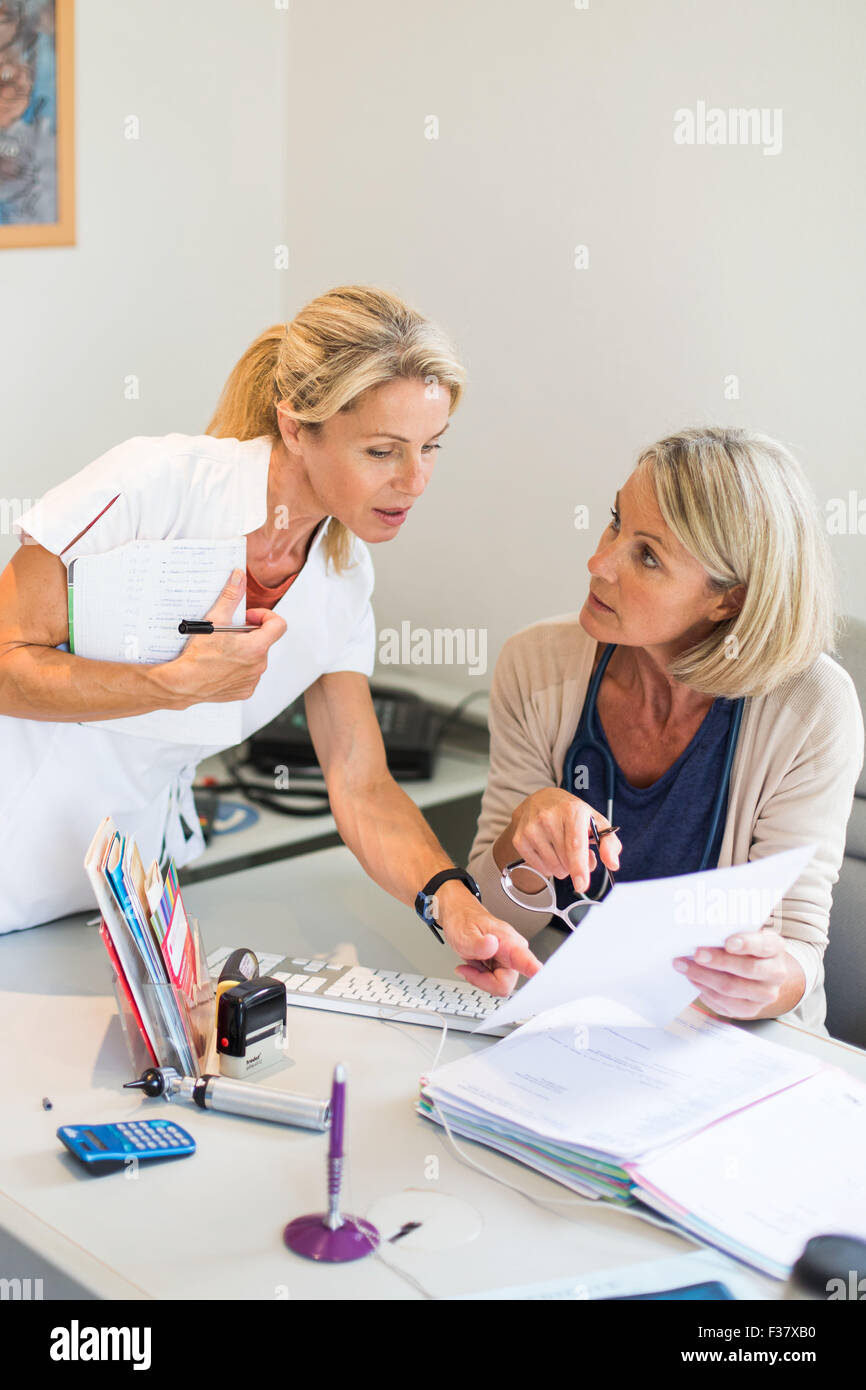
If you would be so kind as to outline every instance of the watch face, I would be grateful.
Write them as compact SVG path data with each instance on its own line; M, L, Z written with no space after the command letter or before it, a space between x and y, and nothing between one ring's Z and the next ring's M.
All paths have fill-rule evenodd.
M428 917L438 924L439 918L439 906L437 897L434 893L427 901L427 911Z

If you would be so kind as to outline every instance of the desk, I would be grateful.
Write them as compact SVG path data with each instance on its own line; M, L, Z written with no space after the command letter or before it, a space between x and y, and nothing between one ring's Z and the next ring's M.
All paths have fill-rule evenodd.
M197 1138L198 1154L129 1179L122 1173L91 1179L62 1150L54 1134L58 1124L166 1114L166 1105L118 1088L129 1072L102 942L80 917L0 938L0 1035L7 1060L0 1160L0 1275L45 1277L45 1293L127 1298L294 1299L406 1299L422 1295L375 1258L344 1266L319 1266L290 1254L281 1243L282 1228L291 1217L324 1208L326 1136L175 1105L170 1113ZM349 1078L347 1136L350 1170L345 1209L363 1215L377 1199L410 1188L434 1188L468 1201L484 1220L476 1240L440 1253L387 1245L386 1256L439 1298L570 1276L692 1250L692 1242L600 1204L569 1205L575 1194L532 1171L478 1145L464 1144L475 1160L545 1200L562 1202L561 1215L540 1208L458 1161L441 1129L415 1114L418 1080L439 1042L438 1030L293 1009L289 1021L291 1066L263 1076L261 1084L326 1096L334 1062L345 1061ZM193 885L184 892L188 907L199 919L207 950L229 943L303 955L353 946L363 964L445 975L456 962L410 911L377 889L343 847ZM866 1078L866 1054L783 1023L750 1024L760 1035L815 1053ZM460 1034L448 1036L442 1057L448 1061L493 1042ZM754 1274L755 1297L774 1297L778 1284ZM430 1157L438 1160L439 1180L429 1181ZM41 1097L53 1100L53 1110L42 1110Z

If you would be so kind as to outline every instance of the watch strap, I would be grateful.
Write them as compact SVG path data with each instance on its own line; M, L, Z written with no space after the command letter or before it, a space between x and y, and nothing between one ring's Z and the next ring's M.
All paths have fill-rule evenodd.
M443 883L454 879L465 884L480 902L481 896L477 883L466 870L456 867L452 867L435 873L416 896L415 911L428 926L440 944L444 944L444 935L434 915L438 908L435 897L436 892Z

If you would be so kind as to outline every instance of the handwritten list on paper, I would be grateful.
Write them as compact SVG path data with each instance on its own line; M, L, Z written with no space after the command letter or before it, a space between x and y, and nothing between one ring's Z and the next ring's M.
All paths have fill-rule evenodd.
M136 541L101 554L76 558L69 566L71 631L74 654L93 660L157 664L178 657L189 639L177 631L181 619L202 619L219 596L233 569L246 570L246 544L244 536L227 539ZM185 710L158 710L145 714L117 719L86 721L91 725L119 733L174 742L229 746L240 740L242 728L242 701L197 703ZM245 596L241 597L230 621L242 625L245 614Z

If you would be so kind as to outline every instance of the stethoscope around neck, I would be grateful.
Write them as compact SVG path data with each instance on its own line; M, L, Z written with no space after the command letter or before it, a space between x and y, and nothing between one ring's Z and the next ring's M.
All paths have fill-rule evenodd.
M577 766L583 761L586 750L594 751L602 762L605 772L605 813L609 824L614 824L614 798L616 778L616 766L608 748L599 740L595 718L598 692L607 665L617 645L608 644L590 682L583 711L583 732L578 731L565 756L561 787L575 794L575 775ZM746 698L741 697L737 700L731 723L721 777L714 799L710 826L698 872L707 868L728 792L732 767ZM597 900L604 896L608 885L607 868L597 894L591 896Z

